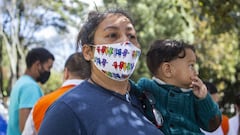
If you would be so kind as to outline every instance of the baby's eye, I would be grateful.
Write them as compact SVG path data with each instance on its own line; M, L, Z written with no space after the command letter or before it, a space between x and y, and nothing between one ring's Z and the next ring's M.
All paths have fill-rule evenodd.
M190 68L196 71L200 70L199 69L199 66L196 64L190 64L190 66L189 64Z
M195 70L195 66L196 68L195 64L189 64L189 67L193 70Z

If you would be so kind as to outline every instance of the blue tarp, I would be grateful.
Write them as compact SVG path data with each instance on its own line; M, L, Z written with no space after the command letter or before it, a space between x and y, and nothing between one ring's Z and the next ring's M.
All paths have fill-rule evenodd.
M0 135L6 135L7 125L6 119L5 121L1 115L0 116Z

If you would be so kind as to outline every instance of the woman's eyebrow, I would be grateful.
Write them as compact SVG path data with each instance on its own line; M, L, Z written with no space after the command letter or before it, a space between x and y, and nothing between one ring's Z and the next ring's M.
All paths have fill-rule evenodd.
M132 26L127 26L126 29L128 31L135 30Z
M109 29L117 29L115 30L120 29L118 27L114 26L106 26L108 27L104 28L104 32L105 31Z
M120 28L116 26L106 26L108 27L104 28L104 32L105 31L109 29L113 29L118 30ZM126 29L128 31L134 30L135 29L131 26L127 26Z
M126 32L132 33L133 35L137 36L136 30L133 28L135 27L129 26L127 27L126 28Z

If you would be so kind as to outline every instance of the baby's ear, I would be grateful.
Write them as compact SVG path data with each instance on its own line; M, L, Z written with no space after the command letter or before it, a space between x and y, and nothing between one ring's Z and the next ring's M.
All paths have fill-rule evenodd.
M171 64L167 62L165 62L160 66L160 70L162 70L162 75L163 73L164 77L170 78L172 75L172 71Z

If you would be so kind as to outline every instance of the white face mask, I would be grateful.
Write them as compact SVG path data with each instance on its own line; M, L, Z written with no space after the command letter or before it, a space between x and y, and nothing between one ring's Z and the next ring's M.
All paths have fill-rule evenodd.
M123 81L129 78L132 74L136 66L139 57L141 53L141 50L135 46L129 41L126 41L126 42L111 44L95 45L94 59L93 61L96 67L107 76L112 79L115 80L119 81Z

